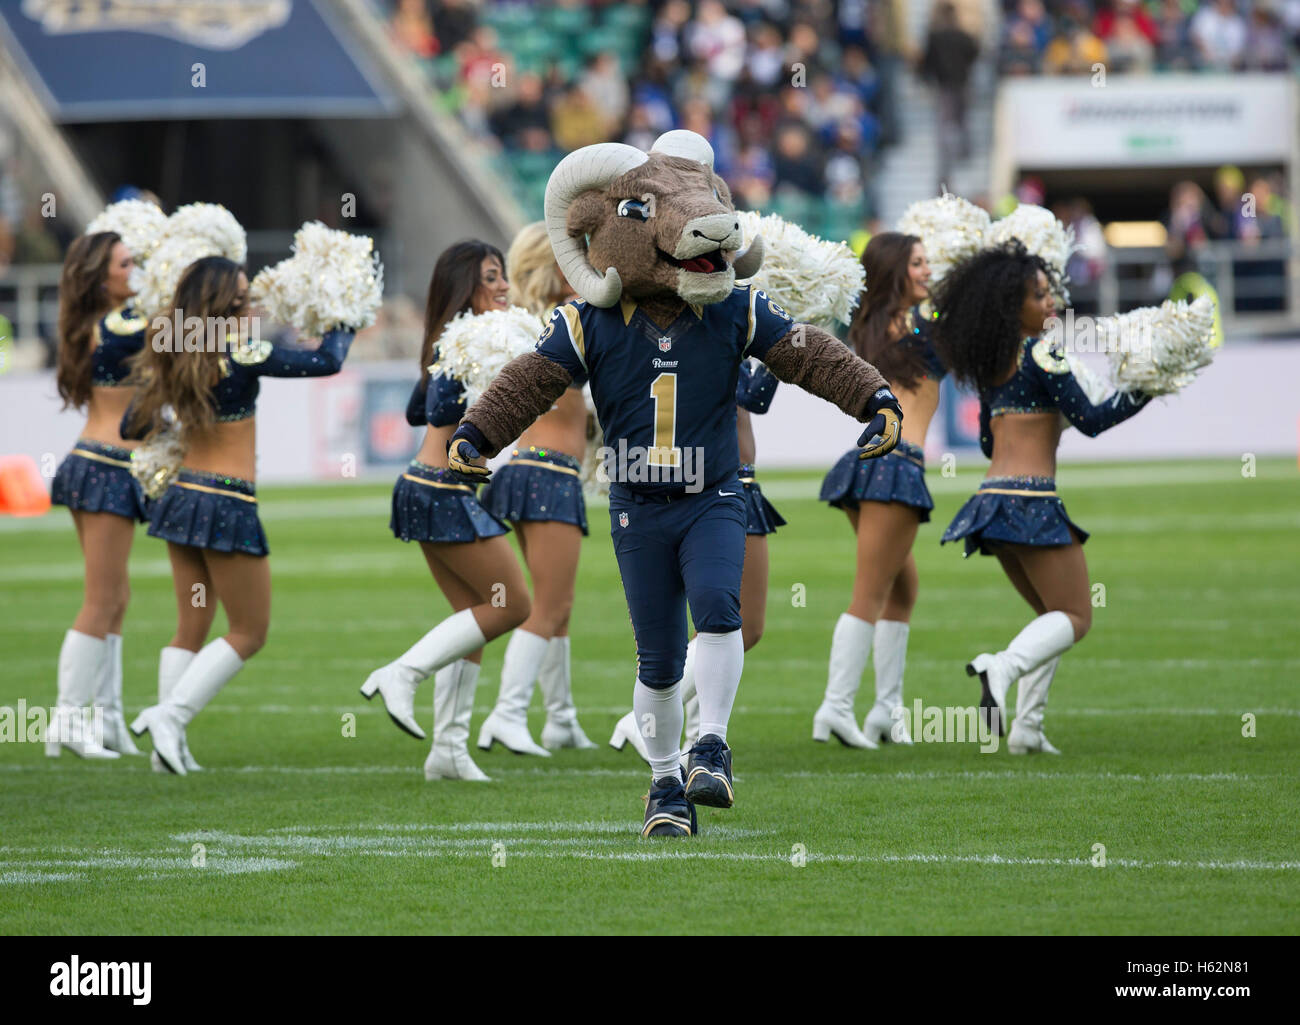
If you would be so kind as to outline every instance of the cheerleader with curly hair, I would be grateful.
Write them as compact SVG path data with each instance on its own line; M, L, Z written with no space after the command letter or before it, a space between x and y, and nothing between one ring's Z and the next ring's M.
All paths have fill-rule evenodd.
M178 611L177 632L162 654L158 704L145 709L130 726L136 736L149 732L157 758L155 768L183 775L201 768L188 749L187 726L265 644L270 618L271 584L267 540L260 521L254 481L256 462L256 409L261 377L316 377L339 372L354 336L348 327L326 332L317 350L283 347L251 335L249 282L241 265L216 255L196 260L182 273L169 310L151 320L147 345L133 360L131 382L138 391L123 420L123 435L152 440L168 428L164 410L170 407L176 418L185 460L176 477L152 507L148 534L167 541ZM206 344L195 347L168 333L172 323L204 323ZM225 610L229 627L225 635L207 643L218 601Z
M911 744L905 721L895 719L903 700L903 679L911 615L918 595L918 575L912 549L920 524L928 522L934 505L924 479L924 440L939 400L939 384L945 372L932 347L928 321L918 306L929 296L930 269L920 237L894 232L875 234L863 252L862 261L868 283L847 334L850 346L885 375L904 410L902 437L894 450L876 460L862 461L856 448L842 456L823 481L820 499L845 512L856 537L856 567L852 600L833 628L826 694L814 717L813 740L826 741L833 735L846 746L871 749L888 740ZM874 654L875 700L859 731L854 716L854 701L868 657Z
M394 724L417 739L426 735L413 716L417 687L434 675L434 741L424 766L426 779L489 780L469 756L467 743L483 645L524 623L533 611L519 561L504 536L509 529L479 503L477 488L458 479L448 471L447 446L465 410L463 384L437 371L437 341L452 318L467 311L476 315L507 307L508 282L501 252L483 241L458 242L442 253L434 267L427 298L419 377L407 411L408 423L427 427L421 448L394 486L390 527L398 540L417 541L434 580L454 610L397 659L370 674L360 691L368 699L379 693Z
M1055 268L1014 241L970 257L951 271L936 291L935 345L940 357L958 382L978 390L980 401L980 445L992 463L978 492L966 502L943 535L942 542L965 540L965 554L993 555L1036 616L1002 651L976 655L966 667L968 675L980 677L982 714L991 728L1004 733L1007 691L1019 680L1015 718L1007 743L1010 753L1059 753L1043 734L1042 723L1049 688L1062 655L1089 632L1091 621L1089 578L1082 545L1089 535L1070 519L1055 487L1056 453L1063 426L1072 425L1090 438L1130 418L1150 401L1142 392L1121 393L1095 405L1074 376L1059 338L1044 335L1045 322L1054 315L1060 285Z
M128 279L134 265L133 255L116 232L100 232L76 238L66 254L60 281L56 383L65 408L86 409L87 421L76 444L58 468L52 487L52 502L70 509L85 562L84 597L71 629L66 632L58 658L56 722L46 739L46 755L58 756L64 748L85 758L109 759L138 752L126 727L122 701L122 626L129 599L128 562L137 523L147 520L146 501L130 470L130 452L138 443L123 439L118 426L134 392L126 386L127 360L143 346L145 322L126 305L134 293ZM82 708L92 704L103 708L103 736L96 737L76 728Z
M574 601L578 561L588 526L581 480L581 460L586 446L588 413L581 387L571 387L517 440L508 464L496 472L482 494L483 506L494 516L513 525L533 584L532 613L512 634L507 645L497 702L481 728L477 746L486 751L497 741L516 753L549 756L551 748L595 749L579 724L571 693L569 620ZM543 318L575 295L557 266L543 221L524 226L506 253L506 269L510 282L509 301ZM535 680L540 685L547 714L539 748L529 733L526 716Z

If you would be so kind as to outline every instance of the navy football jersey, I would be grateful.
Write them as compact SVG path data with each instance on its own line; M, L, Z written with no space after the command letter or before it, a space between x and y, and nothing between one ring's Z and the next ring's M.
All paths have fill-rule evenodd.
M724 301L700 307L687 306L671 325L659 327L630 298L611 308L598 308L578 299L555 309L536 350L564 368L578 385L589 380L607 451L605 466L611 480L645 494L665 494L701 490L728 479L738 468L736 392L740 362L749 355L762 359L774 343L792 330L793 320L760 290L740 285Z

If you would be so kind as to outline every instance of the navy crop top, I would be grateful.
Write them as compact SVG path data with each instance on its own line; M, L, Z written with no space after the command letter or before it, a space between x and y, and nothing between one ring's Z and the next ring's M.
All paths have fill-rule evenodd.
M1139 393L1129 394L1117 392L1100 404L1094 405L1074 377L1060 340L1030 337L1024 340L1020 349L1015 374L1005 383L980 391L980 446L986 457L992 458L993 447L990 423L993 417L1005 414L1059 411L1081 433L1093 437L1133 416L1150 401L1150 396Z
M900 344L906 344L919 351L925 370L925 376L940 382L948 371L940 360L933 346L930 321L924 316L919 306L914 306L911 311L911 333L900 340Z
M99 321L95 328L91 372L91 384L96 387L121 387L131 372L126 360L142 349L145 342L147 318L137 314L127 305L111 312Z
M778 378L761 363L753 364L751 360L745 359L740 363L736 394L736 404L754 414L765 414L769 409L779 382Z
M416 384L409 400L406 414L407 422L413 426L425 426L442 427L458 424L465 414L466 408L463 383L440 373L423 377ZM436 349L434 359L436 364Z

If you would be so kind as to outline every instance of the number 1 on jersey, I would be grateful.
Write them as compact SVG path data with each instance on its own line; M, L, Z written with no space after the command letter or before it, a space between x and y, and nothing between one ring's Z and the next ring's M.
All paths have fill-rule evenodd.
M648 465L664 467L677 467L681 465L681 452L675 445L676 387L676 374L664 372L657 376L651 385L651 393L655 403L654 443L648 454Z

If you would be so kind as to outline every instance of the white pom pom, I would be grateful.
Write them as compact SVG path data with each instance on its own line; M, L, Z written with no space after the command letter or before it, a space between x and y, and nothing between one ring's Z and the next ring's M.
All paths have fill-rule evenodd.
M116 232L132 255L137 265L142 267L159 244L164 234L168 218L158 206L153 203L136 199L129 199L110 204L90 222L85 231L86 235L104 232Z
M1000 245L1017 238L1030 253L1037 255L1055 269L1061 281L1060 291L1063 302L1069 303L1066 268L1071 255L1077 250L1073 229L1065 226L1048 209L1030 204L1021 204L1011 213L990 225L986 231L985 242L987 248Z
M137 293L132 302L136 309L148 316L170 309L177 286L185 270L195 261L205 257L222 255L215 243L208 239L195 236L179 236L165 235L147 262L136 289Z
M750 283L761 289L796 320L831 329L837 324L848 324L864 289L865 275L860 261L845 243L827 241L776 215L742 211L738 215L746 245L757 235L762 235L764 250L763 264Z
M1202 295L1189 304L1185 301L1167 301L1159 307L1145 307L1098 321L1099 340L1103 337L1118 389L1125 393L1137 391L1156 396L1176 393L1192 382L1200 371L1212 361L1215 335L1215 306L1209 296Z
M931 288L937 285L955 265L973 255L983 247L990 221L988 213L965 199L950 193L938 197L913 203L906 210L896 226L898 232L919 237L922 241L931 271Z
M495 310L477 315L467 312L459 314L448 323L437 343L437 362L428 369L432 375L442 374L460 381L464 386L467 406L472 406L508 363L517 357L533 351L544 326L540 318L522 307L512 306L502 310Z
M166 235L170 237L183 236L203 239L215 249L211 255L219 255L241 265L247 261L246 233L234 216L223 206L209 203L192 203L179 208L168 218Z
M159 432L132 451L130 472L140 483L148 498L157 499L167 490L181 467L185 451L180 441L179 435L173 425Z
M308 337L318 337L336 327L364 328L374 323L383 295L383 268L371 238L331 229L315 221L305 223L294 236L293 256L260 272L249 287L253 301L262 307L273 321L292 325Z

